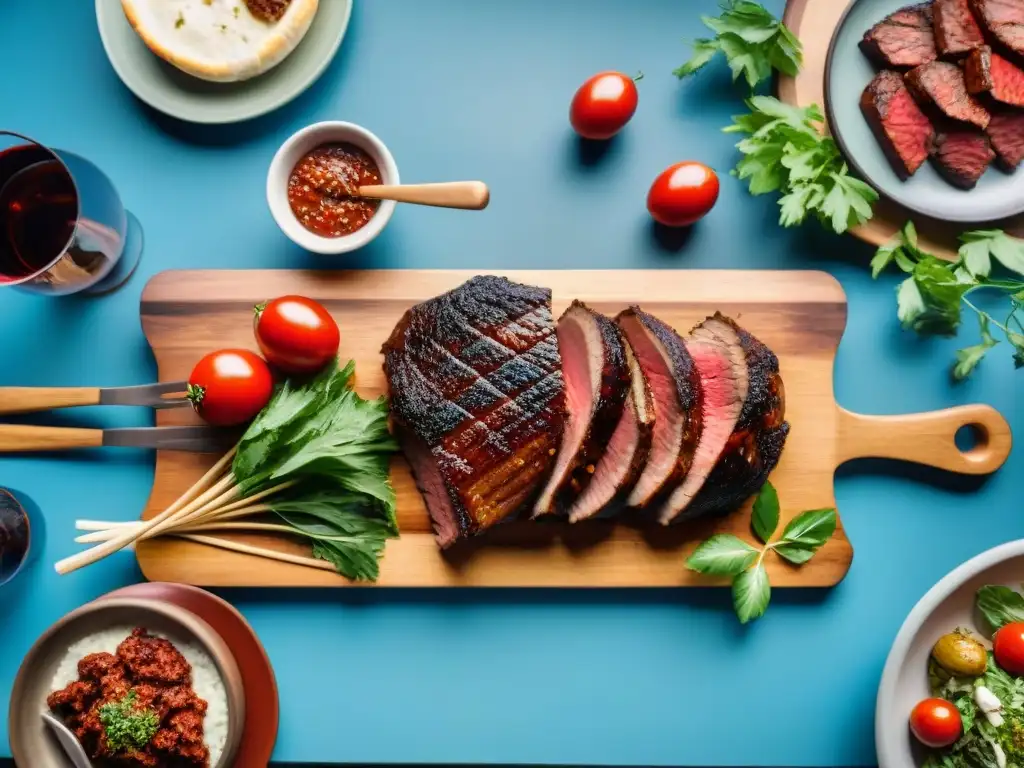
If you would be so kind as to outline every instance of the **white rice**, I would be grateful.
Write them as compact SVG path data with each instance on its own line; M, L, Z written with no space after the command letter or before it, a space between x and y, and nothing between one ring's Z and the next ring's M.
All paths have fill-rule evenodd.
M227 695L217 665L200 645L168 634L151 632L155 636L166 638L179 650L192 667L192 689L209 704L204 721L205 741L210 750L210 766L217 766L226 744L228 729ZM119 644L133 632L135 626L125 626L110 629L87 636L70 646L57 668L51 684L51 691L59 690L78 679L78 662L88 654L104 652L114 654Z

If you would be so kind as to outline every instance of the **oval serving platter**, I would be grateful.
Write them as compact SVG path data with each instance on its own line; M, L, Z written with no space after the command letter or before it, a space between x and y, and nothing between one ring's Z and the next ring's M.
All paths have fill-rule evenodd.
M353 0L322 0L309 30L302 41L287 58L271 70L245 81L229 83L207 82L180 71L151 52L131 27L118 0L96 0L97 21L103 45L112 66L125 85L142 101L159 111L187 122L210 124L232 123L254 118L272 111L291 101L310 87L329 65L341 44L349 23Z
M832 37L826 60L824 77L825 105L831 131L845 157L860 176L882 194L912 211L942 220L960 222L991 222L1024 213L1024 173L1007 174L991 166L972 190L958 189L943 179L929 160L907 181L901 180L891 166L862 112L859 103L862 92L879 70L860 50L859 43L865 33L888 15L912 3L908 0L852 0Z

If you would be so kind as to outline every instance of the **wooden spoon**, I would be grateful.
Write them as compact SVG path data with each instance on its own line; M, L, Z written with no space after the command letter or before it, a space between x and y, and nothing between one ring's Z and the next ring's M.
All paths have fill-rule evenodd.
M478 181L454 182L405 185L368 185L358 187L357 194L361 197L440 207L474 210L481 210L487 207L489 200L489 189L485 183Z

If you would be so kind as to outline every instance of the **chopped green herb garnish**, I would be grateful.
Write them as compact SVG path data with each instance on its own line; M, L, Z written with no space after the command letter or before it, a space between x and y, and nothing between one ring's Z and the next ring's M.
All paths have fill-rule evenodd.
M178 16L175 22L175 28L180 29L185 23L185 19L183 14L180 10Z
M139 750L145 747L154 736L159 726L159 719L156 713L151 710L136 706L137 693L133 689L119 701L102 705L100 709L100 721L104 728L107 744L112 752L119 752L129 750Z

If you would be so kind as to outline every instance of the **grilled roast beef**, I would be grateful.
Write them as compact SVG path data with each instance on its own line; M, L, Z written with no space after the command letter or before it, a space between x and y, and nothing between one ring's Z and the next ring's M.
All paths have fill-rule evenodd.
M445 548L461 538L473 535L509 517L532 498L549 474L562 434L565 415L565 390L549 290L516 284L501 277L476 277L452 291L418 305L406 312L384 345L385 368L398 435L430 512L439 544Z
M589 483L568 511L569 520L575 523L598 515L617 511L616 504L620 506L642 472L651 448L655 415L652 390L627 340L624 349L631 380L630 390L620 419Z
M995 53L987 46L983 46L972 53L965 61L964 66L965 78L969 92L976 95L984 93L1000 104L1024 108L1024 72L1010 61Z
M935 41L937 50L940 56L959 58L969 53L984 44L984 37L981 29L970 8L967 0L934 0L933 6Z
M683 341L671 327L635 306L619 314L617 320L628 340L653 393L655 417L652 445L644 468L626 502L631 507L645 507L661 492L684 478L690 468L702 428L701 411L703 399L699 372Z
M990 115L978 101L968 93L963 70L954 63L935 61L913 69L906 76L906 81L913 94L921 103L929 106L942 115L951 119L972 124L983 130L987 127Z
M913 99L900 73L886 70L879 73L866 88L861 97L861 109L897 175L905 180L915 173L928 157L929 148L934 137L934 129L930 121Z
M1024 58L1024 4L1019 0L970 0L971 7L979 21L989 34L992 40L998 43L1007 51Z
M985 134L977 129L969 127L951 127L938 132L934 141L931 153L932 160L940 174L955 186L967 190L974 188L995 157L994 153Z
M700 374L703 393L702 420L702 432L690 470L681 484L669 495L658 514L659 522L667 525L684 513L704 484L719 458L736 426L749 389L749 378L745 353L734 324L719 313L694 329L687 341L687 348L694 360Z
M996 154L996 163L1002 170L1013 173L1024 159L1024 112L1006 110L993 112L992 118L986 131L992 147Z
M937 59L937 53L934 34L932 6L930 2L905 7L888 16L866 33L860 45L865 54L880 66L896 68L911 68Z
M719 320L732 326L737 334L744 352L748 376L748 390L738 422L714 468L697 496L675 521L688 520L702 515L732 511L760 489L779 460L789 431L789 424L785 420L785 396L777 356L759 340L727 318L716 316Z
M612 320L575 301L557 322L557 333L565 385L567 413L565 430L552 474L534 506L534 516L553 513L576 498L589 482L621 417L631 381L622 333Z

